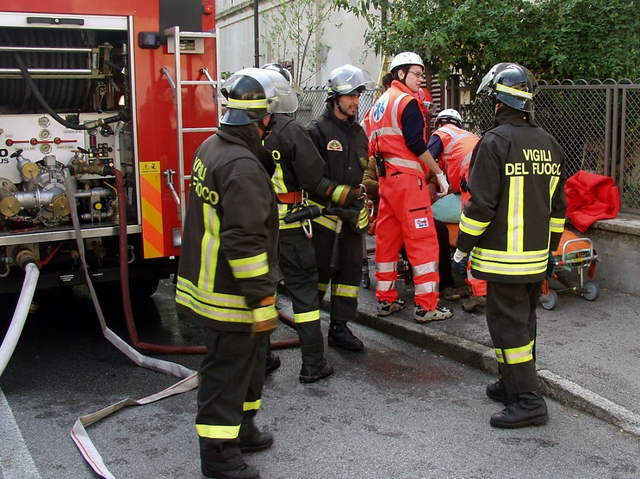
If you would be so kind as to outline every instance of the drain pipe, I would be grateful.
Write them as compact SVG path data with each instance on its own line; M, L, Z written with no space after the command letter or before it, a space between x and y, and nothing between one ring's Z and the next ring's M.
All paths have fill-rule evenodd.
M17 305L11 322L8 330L0 347L0 375L1 377L14 351L26 321L34 294L36 289L40 271L36 263L36 258L30 250L21 250L16 256L16 260L18 264L25 272L25 277Z

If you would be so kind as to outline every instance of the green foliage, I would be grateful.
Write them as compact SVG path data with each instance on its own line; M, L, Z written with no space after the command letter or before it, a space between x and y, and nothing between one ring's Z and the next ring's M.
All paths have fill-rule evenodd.
M333 4L367 19L369 28L365 34L366 44L377 52L390 55L407 50L419 53L431 71L446 79L453 73L460 74L465 82L476 85L488 69L497 62L506 61L518 62L530 68L537 78L549 80L568 78L632 79L640 78L640 6L636 0L542 0L535 2L528 0L395 0L332 0Z
M332 12L331 4L315 0L276 0L274 8L263 15L269 33L261 36L272 56L276 58L276 62L285 62L293 60L294 68L294 79L298 85L304 85L319 69L326 61L326 54L328 46L316 42L316 38L320 38L324 32L324 27Z

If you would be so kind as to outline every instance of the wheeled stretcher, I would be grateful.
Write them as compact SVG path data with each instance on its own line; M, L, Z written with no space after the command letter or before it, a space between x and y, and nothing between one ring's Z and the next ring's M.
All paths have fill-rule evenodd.
M587 300L592 301L596 299L599 293L599 286L593 280L595 274L597 259L597 254L593 247L593 243L589 238L581 237L570 231L564 230L559 246L553 253L555 261L555 270L552 277L564 287L556 290L550 288L549 281L545 279L542 286L541 303L543 308L550 310L554 308L558 300L557 292L574 291ZM577 271L578 278L577 283L571 281L567 274L573 271Z

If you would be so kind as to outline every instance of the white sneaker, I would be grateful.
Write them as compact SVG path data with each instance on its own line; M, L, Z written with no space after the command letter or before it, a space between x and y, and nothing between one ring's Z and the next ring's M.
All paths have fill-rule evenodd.
M414 311L413 319L419 323L426 323L431 321L444 320L449 318L453 315L453 311L449 308L437 305L435 310L431 311L427 311L421 306L416 304Z

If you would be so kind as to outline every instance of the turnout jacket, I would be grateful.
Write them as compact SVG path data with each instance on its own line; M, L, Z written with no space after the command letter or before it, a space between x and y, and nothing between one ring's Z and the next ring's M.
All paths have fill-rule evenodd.
M368 138L363 128L353 118L343 121L336 117L332 110L332 103L328 102L325 110L321 116L311 121L306 128L317 150L325 161L324 177L335 182L356 187L362 183L363 175L368 163ZM337 215L324 215L315 219L314 222L333 231L336 229ZM365 205L357 205L361 206L357 221L359 230L367 229L368 224L368 214ZM331 200L315 193L310 196L316 204L326 207L331 207Z
M277 264L278 220L276 198L270 178L270 171L273 167L267 151L262 146L257 129L252 124L247 126L222 127L216 134L205 140L195 153L184 228L176 291L177 310L197 316L213 329L250 332L253 321L264 321L278 316L274 304L277 284L281 277Z
M468 186L471 196L461 216L457 248L464 252L471 252L472 276L489 281L511 283L529 283L544 280L550 252L557 248L564 228L566 205L564 185L566 180L563 150L552 136L536 125L528 122L524 113L503 105L497 110L495 127L486 132L476 147L472 156Z
M311 192L317 188L324 175L324 162L314 145L304 127L297 121L283 113L277 113L272 116L272 129L270 134L264 142L264 146L270 152L276 168L272 180L276 194L281 195L288 193L300 192L304 190ZM292 204L279 203L280 230L297 228L301 226L300 222L285 224L283 220L286 215L292 208Z

